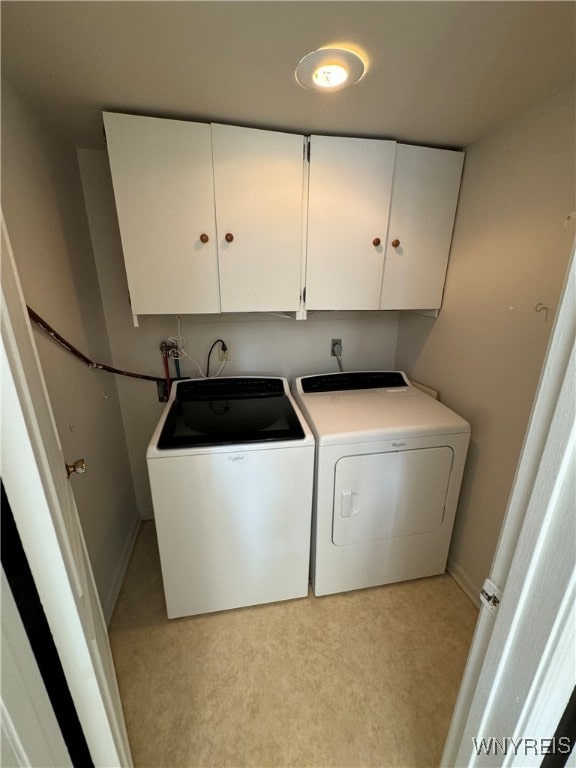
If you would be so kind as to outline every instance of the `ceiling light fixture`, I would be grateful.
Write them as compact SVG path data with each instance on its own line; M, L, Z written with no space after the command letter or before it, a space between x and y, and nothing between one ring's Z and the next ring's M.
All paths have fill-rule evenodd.
M347 48L335 47L327 47L319 49L308 54L299 61L295 74L297 82L306 89L324 93L343 89L356 83L365 75L367 68L365 61L359 54Z

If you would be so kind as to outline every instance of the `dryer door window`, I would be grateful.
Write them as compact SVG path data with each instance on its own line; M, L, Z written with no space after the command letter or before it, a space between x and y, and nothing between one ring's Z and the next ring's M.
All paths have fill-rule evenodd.
M333 516L333 544L343 546L434 532L442 525L453 456L453 450L446 446L413 450L342 457L336 464Z

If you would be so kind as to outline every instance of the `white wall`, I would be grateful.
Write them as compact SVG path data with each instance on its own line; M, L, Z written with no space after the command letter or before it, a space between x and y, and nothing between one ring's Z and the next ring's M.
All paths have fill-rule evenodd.
M250 373L280 375L291 379L297 375L337 370L335 358L330 356L330 340L341 337L343 345L343 362L346 369L388 368L393 366L396 343L398 316L396 312L364 313L323 312L310 315L306 322L266 315L182 316L181 321L187 349L205 372L207 351L216 338L223 337L230 343L232 358L223 371L227 374ZM79 158L83 185L112 356L115 365L121 368L163 376L159 343L177 332L177 317L159 316L142 316L139 329L133 327L107 153L94 150L79 150ZM158 401L155 384L119 378L118 387L138 502L143 517L151 517L152 511L145 461L146 447L163 407ZM182 365L182 375L197 376L198 372L190 362L185 360ZM219 366L215 353L212 358L211 373Z
M562 93L468 148L443 305L438 320L403 313L400 321L396 365L440 391L442 401L471 421L472 439L451 548L450 569L477 598L490 567L525 431L573 241L575 227L565 219L575 208L575 118L573 93ZM539 302L549 307L548 315L534 311Z
M84 207L75 151L63 143L31 109L11 85L2 81L2 205L27 304L79 349L95 359L109 359L110 352ZM105 615L110 616L139 520L121 418L115 376L90 369L72 356L34 326L36 341L65 457L69 462L81 457L86 459L88 473L71 479L86 542Z

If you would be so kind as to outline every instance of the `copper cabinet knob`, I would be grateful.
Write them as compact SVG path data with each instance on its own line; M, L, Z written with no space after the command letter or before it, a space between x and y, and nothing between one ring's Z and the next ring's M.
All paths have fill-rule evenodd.
M375 247L376 247L380 246L381 242L381 239L378 237L376 237L372 242Z
M200 241L203 243L208 243L209 241L209 236L206 234L204 233L200 235Z
M234 240L234 237L232 233L227 233L225 236L225 240L230 243Z
M398 239L394 239L391 244L393 246L391 247L397 248L400 244L400 240Z

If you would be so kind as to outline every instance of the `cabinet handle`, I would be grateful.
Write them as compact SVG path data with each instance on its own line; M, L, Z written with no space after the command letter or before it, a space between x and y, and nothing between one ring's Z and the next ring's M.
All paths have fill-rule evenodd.
M206 234L204 233L200 235L200 241L203 243L208 243L209 241L209 236Z
M377 247L380 246L381 242L381 238L377 237L372 241L373 246Z
M227 233L225 236L225 240L230 243L234 240L234 237L232 233Z
M398 239L394 239L391 244L393 246L391 247L397 248L400 244L400 240Z

